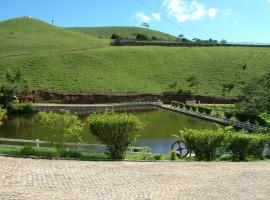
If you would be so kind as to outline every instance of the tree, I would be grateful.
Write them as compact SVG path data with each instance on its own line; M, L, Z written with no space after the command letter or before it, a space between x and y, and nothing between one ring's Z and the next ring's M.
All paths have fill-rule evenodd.
M0 91L0 102L5 108L9 109L11 105L13 102L14 98L16 98L20 95L28 90L28 86L26 81L25 81L21 72L21 70L17 70L14 72L7 71L5 75L5 81L4 85L1 86Z
M227 44L227 41L224 39L219 42L222 44Z
M188 39L184 38L183 37L182 42L190 42Z
M255 114L266 113L270 114L270 73L266 74L260 78L256 78L252 80L245 85L242 90L242 97L240 97L240 102L238 105L238 109L242 111L243 112L253 113Z
M111 37L111 39L118 40L122 39L121 38L120 36L114 33L113 33Z
M129 145L134 142L137 136L138 131L142 128L142 124L137 117L130 114L124 113L104 112L106 113L94 114L90 115L88 119L89 128L91 133L97 137L101 142L105 144L109 153L111 158L116 159L120 159L122 160L125 156L126 151Z
M187 79L186 77L186 80L188 83L189 84L188 87L193 87L191 88L195 87L196 89L196 93L198 93L200 81L199 81L198 77L197 77L193 75L191 77L190 75Z
M83 125L80 119L76 115L72 115L69 111L63 111L60 114L51 112L42 112L38 113L38 116L39 122L43 128L47 128L51 131L51 135L49 137L50 140L60 154L64 153L67 150L64 145L65 142L81 142L81 134L83 127Z
M138 33L136 36L136 40L148 40L148 37L146 35Z
M183 39L184 37L183 33L182 35L181 33L178 37L179 39Z
M157 40L159 39L155 36L152 36L152 40Z

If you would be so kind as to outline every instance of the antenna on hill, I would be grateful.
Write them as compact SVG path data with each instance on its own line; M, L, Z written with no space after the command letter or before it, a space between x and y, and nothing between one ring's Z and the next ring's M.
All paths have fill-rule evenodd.
M52 25L54 25L54 19L51 20Z

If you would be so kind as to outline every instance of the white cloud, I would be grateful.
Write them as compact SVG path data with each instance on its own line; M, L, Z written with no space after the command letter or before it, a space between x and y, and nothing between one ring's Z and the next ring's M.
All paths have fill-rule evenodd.
M270 0L267 0L268 3L270 3Z
M196 20L201 18L205 16L206 14L206 12L205 5L202 4L195 1L192 1L191 6L190 6L192 14L191 13L191 18L192 20Z
M151 21L151 17L146 15L144 12L137 12L135 16L135 18L136 18L143 22L147 23Z
M160 13L152 13L152 18L153 20L160 21L161 20L161 16Z
M196 0L188 1L190 0L163 0L163 4L166 8L170 15L174 16L177 20L177 21L182 22L198 20L204 17L209 16L210 18L214 18L217 14L218 13L218 9L214 8L207 9L205 5L201 3Z
M135 16L135 18L140 20L141 22L148 23L151 21L160 21L161 19L161 14L157 12L155 13L150 14L152 15L147 15L143 12L137 12Z
M212 8L211 7L208 11L208 16L211 18L217 17L216 16L218 12L218 9Z

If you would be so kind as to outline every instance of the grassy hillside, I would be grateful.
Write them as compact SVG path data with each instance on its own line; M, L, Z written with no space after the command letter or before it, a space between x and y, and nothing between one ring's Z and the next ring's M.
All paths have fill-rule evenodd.
M135 27L81 27L77 28L73 27L75 28L68 28L68 29L82 33L84 33L91 36L96 37L108 39L110 39L113 33L121 36L122 37L127 38L134 39L138 33L146 35L148 38L152 38L152 36L154 36L161 40L173 40L177 39L177 38L171 35L157 31L145 28Z
M108 41L103 40L89 36L76 32L57 27L38 20L26 17L24 17L0 22L0 54L16 54L37 52L44 51L60 51L77 49L88 48L93 48L106 45Z
M35 20L27 18L21 19L15 19L0 23L0 86L3 81L3 77L6 69L14 70L21 69L25 77L33 90L41 89L68 92L146 92L157 93L169 90L169 85L176 81L178 85L177 89L189 89L188 84L185 80L188 76L195 75L200 79L199 94L221 96L223 84L245 80L270 72L270 48L214 47L196 47L192 48L182 47L173 48L167 47L111 47L106 45L106 41L94 38L87 35L63 29ZM239 94L239 86L232 91L232 95ZM247 70L243 70L243 66L247 66Z
M252 77L259 76L270 71L270 49L242 48L224 48L220 47L206 48L180 48L158 47L112 47L87 51L32 55L1 58L0 69L10 68L11 69L18 68L22 69L28 81L33 89L46 89L58 91L95 92L161 92L170 90L168 85L176 81L180 84L177 88L188 89L185 78L191 75L195 75L199 77L201 84L198 93L210 95L220 96L223 84L239 80L243 78L248 79ZM249 67L243 72L241 65L245 62ZM232 93L237 94L238 90L234 90Z

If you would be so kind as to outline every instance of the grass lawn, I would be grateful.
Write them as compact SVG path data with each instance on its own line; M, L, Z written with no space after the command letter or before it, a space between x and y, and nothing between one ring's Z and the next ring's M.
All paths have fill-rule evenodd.
M105 161L109 161L111 160L108 156L108 155L101 153L81 153L80 155L76 154L70 154L65 156L59 157L59 156L54 148L45 148L43 147L38 150L34 147L34 153L30 155L26 155L22 153L20 151L22 147L14 147L11 146L7 147L0 147L0 155L25 157L32 156L39 158L52 158L50 159L56 158L71 159L86 160L97 161L101 160ZM130 154L128 152L124 160L127 161L170 161L171 159L170 155L168 154L147 154L143 153L137 154ZM234 161L231 155L225 155L221 157L216 159L214 160L216 161ZM182 159L177 158L173 161L195 161L197 160L193 157L189 157L185 158L180 158ZM259 159L255 159L255 158L250 157L245 161L259 161ZM265 160L269 160L269 156L265 158Z

